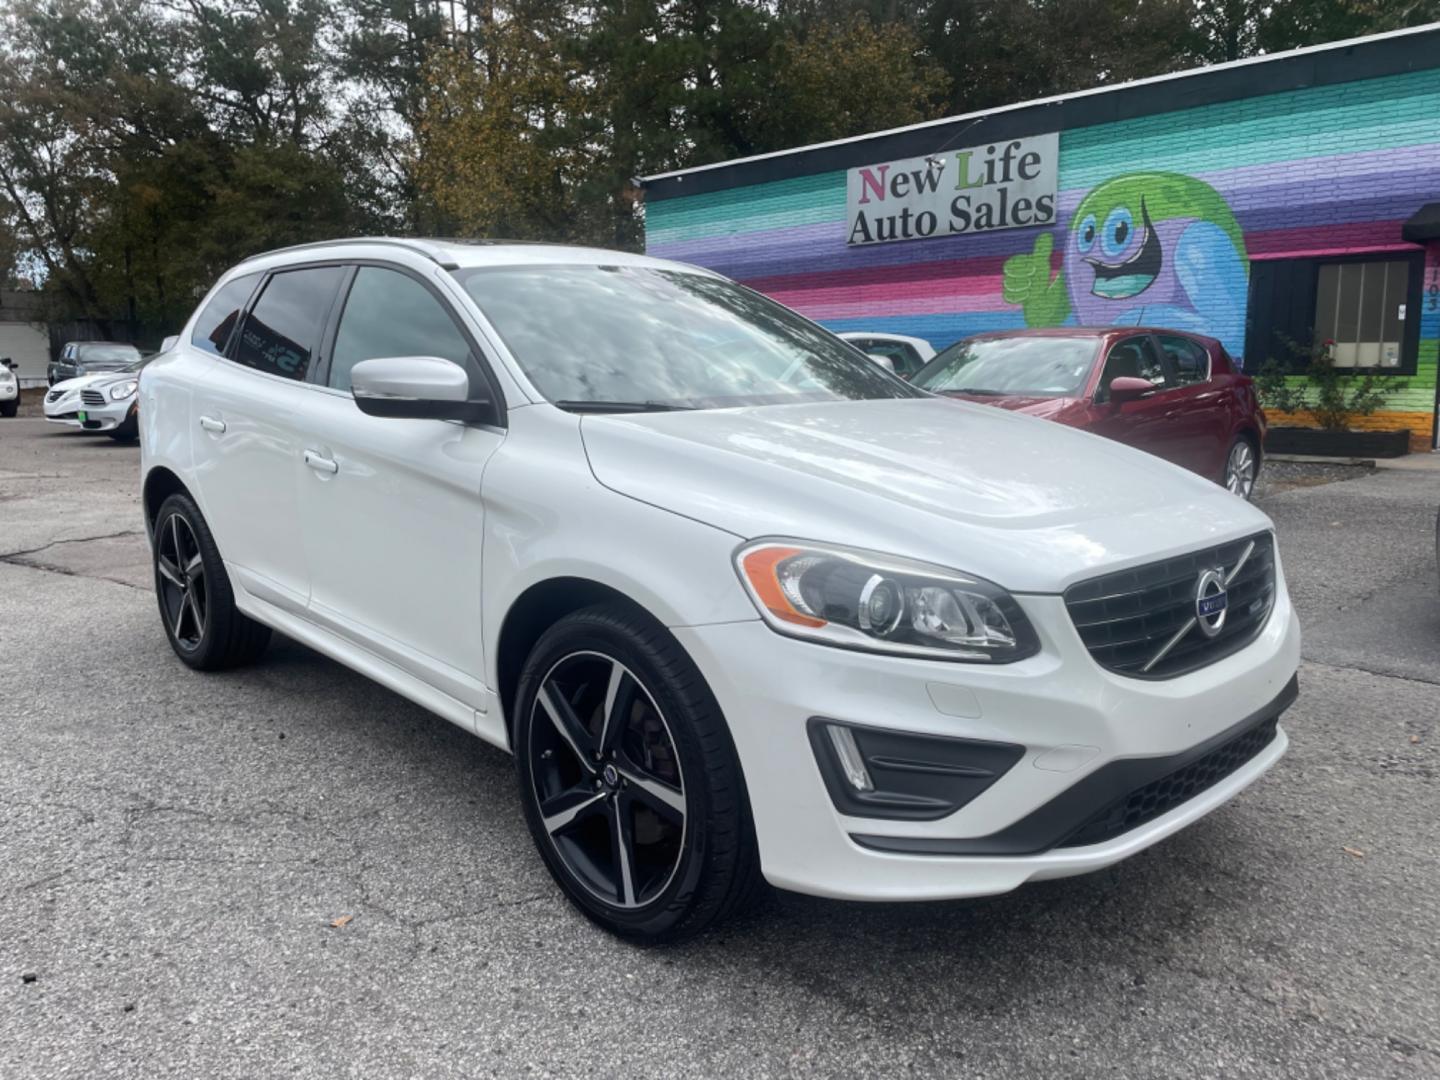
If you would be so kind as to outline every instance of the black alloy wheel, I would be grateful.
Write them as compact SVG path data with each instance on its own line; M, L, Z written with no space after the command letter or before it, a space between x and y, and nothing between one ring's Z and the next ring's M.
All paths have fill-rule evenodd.
M637 909L654 899L671 881L679 864L687 821L684 780L673 737L652 696L624 664L599 652L581 651L562 658L547 672L533 701L527 753L531 777L545 833L574 879L606 904L625 909Z
M173 513L161 523L156 536L156 567L158 578L160 605L173 641L180 650L191 652L198 648L204 639L209 607L204 561L192 527L181 513Z
M549 628L533 647L521 675L514 705L513 742L522 806L538 850L558 885L584 914L610 932L645 943L671 942L692 936L745 903L759 888L759 863L739 761L719 707L693 662L669 631L635 607L618 602L574 611Z
M195 502L185 493L169 495L155 516L152 544L157 602L166 634L177 656L189 666L201 670L217 670L250 663L264 651L270 636L269 628L248 618L235 606L233 590L209 527Z

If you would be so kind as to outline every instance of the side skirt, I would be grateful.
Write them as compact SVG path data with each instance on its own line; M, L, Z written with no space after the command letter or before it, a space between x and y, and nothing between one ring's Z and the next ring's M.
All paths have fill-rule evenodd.
M246 615L299 642L385 687L507 752L511 749L504 723L498 708L481 712L424 682L380 656L317 625L301 615L290 613L245 591L231 574L237 607Z

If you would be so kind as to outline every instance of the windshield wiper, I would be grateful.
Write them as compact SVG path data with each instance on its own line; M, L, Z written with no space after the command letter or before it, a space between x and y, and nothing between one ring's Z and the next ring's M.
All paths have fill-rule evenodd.
M964 394L976 396L1007 396L1010 392L991 389L971 388L951 388L942 392L948 394Z
M552 403L563 410L579 413L636 413L682 411L693 411L693 406L654 401L611 401L589 400L559 400Z

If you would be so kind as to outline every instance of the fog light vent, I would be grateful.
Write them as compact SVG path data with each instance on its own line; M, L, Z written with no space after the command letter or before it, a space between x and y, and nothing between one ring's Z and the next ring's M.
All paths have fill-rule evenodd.
M951 814L981 793L1023 757L1024 747L1014 744L914 733L859 725L813 716L806 725L819 770L836 809L847 816L899 820L935 820Z

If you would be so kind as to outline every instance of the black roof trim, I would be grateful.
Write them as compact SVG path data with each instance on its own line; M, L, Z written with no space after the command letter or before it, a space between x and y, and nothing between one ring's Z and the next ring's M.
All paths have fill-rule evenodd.
M1356 81L1440 67L1440 23L1413 30L1300 50L1270 58L1220 65L1071 96L1039 101L863 137L641 179L648 201L658 201L935 153L943 149L1079 128L1269 94Z

